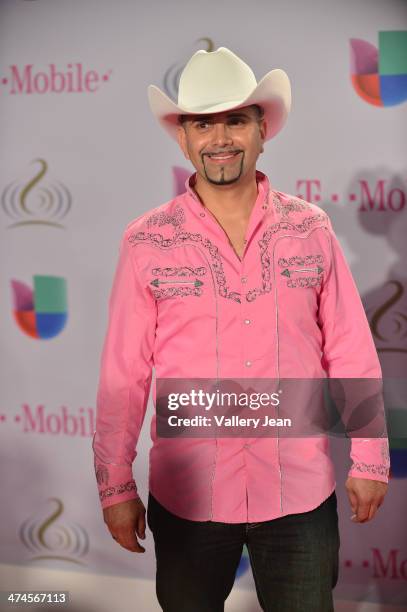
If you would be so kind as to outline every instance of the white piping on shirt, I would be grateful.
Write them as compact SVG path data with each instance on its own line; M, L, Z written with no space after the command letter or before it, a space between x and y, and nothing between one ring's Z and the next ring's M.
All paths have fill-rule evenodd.
M277 375L279 381L280 379L280 342L278 320L279 315L278 308L278 304L277 287L275 269L275 248L279 240L286 238L293 238L307 240L313 232L321 228L326 229L324 226L316 226L305 236L301 236L288 234L280 236L276 239L273 245L273 251L272 255L273 265L273 277L276 312L276 353ZM283 479L280 456L279 437L279 428L277 428L277 441L278 461L280 480L280 511L283 512ZM303 267L301 270L292 270L295 271L306 271ZM311 270L318 270L315 268Z
M208 259L204 251L197 245L184 243L185 244L168 247L161 247L158 245L151 245L152 247L168 252L173 249L180 248L191 247L196 248L205 260L211 273L211 278L212 278L216 309L215 326L215 339L216 361L216 380L219 380L219 343L218 320L219 316L218 301L217 289L212 268ZM213 486L216 470L218 447L218 439L215 437L216 446L215 451L215 455L212 467L211 482L211 501L210 520L213 520Z

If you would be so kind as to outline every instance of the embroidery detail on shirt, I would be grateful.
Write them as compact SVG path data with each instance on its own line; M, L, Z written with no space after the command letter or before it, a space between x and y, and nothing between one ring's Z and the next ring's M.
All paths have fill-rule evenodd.
M148 225L170 223L174 224L175 230L173 237L164 239L163 235L159 233L139 232L130 235L128 239L131 244L141 241L147 241L162 248L166 248L188 242L201 244L208 251L212 261L212 267L220 296L241 303L241 293L237 291L230 291L227 282L218 248L207 238L198 233L183 231L179 225L185 221L185 215L183 209L177 205L175 215L163 212L151 215L148 220ZM247 302L253 302L258 296L271 292L270 258L267 249L272 236L278 232L286 230L301 233L308 231L315 223L327 221L327 216L324 212L306 217L301 223L295 223L288 220L284 220L274 223L265 230L262 237L259 241L262 282L262 286L248 291L245 295ZM310 205L300 200L291 200L285 205L299 206L300 210L311 209ZM283 214L284 206L279 195L273 192L273 202Z
M277 222L269 227L262 236L270 241L271 235L281 230L290 230L296 232L303 233L310 229L316 222L323 221L327 222L327 215L324 213L317 213L317 214L304 218L301 223L295 223L287 221L283 221Z
M282 214L283 218L288 219L290 213L295 212L301 212L305 210L311 210L310 204L304 201L299 198L292 198L287 201L283 201L281 197L277 193L273 193L273 203L275 207L276 211Z
M279 258L278 262L279 266L285 268L295 266L309 266L317 264L322 266L324 259L322 254L312 254L304 256L293 256L288 258L282 258L284 257Z
M172 284L183 284L188 283L192 284L196 287L200 287L204 284L203 282L197 279L193 280L161 280L157 278L150 282L150 284L155 286L157 287L161 284L171 283Z
M108 470L105 466L101 465L97 465L96 468L96 479L98 484L100 485L104 484L108 484L109 478L109 474Z
M323 268L319 266L318 267L310 268L302 268L290 270L287 268L281 272L281 274L290 278L292 273L295 272L315 272L319 275L323 272Z
M315 277L299 277L294 279L290 278L287 282L287 286L290 288L302 287L303 288L320 286L322 281L322 276Z
M368 472L372 474L379 474L387 477L389 473L389 468L382 464L367 464L363 462L357 462L353 463L350 469L355 470L362 472Z
M201 276L205 275L207 271L205 267L199 267L195 268L186 266L180 267L171 267L159 268L161 267L152 268L151 272L155 275L172 276Z
M122 494L129 491L136 490L136 485L134 479L126 483L122 483L116 486L112 486L102 490L99 493L99 497L101 501L107 498L117 494Z
M246 293L246 300L250 302L254 301L259 296L271 291L270 257L267 250L269 242L274 234L280 231L285 230L301 233L305 233L314 225L319 222L326 222L328 217L325 213L317 213L317 214L307 217L300 223L295 223L287 221L280 221L273 224L266 229L258 243L260 247L260 253L262 280L262 287L257 287L251 290Z
M389 444L387 439L381 441L381 454L383 461L387 464L391 463L390 462L389 445Z
M184 211L180 206L176 205L174 209L174 213L170 213L163 211L150 215L147 220L147 226L150 227L153 225L161 226L167 224L172 224L176 228L185 222L185 215Z
M181 280L183 281L175 281L171 280L167 281L160 280L159 278L156 278L152 281L151 281L150 285L155 285L153 286L158 287L158 285L162 285L165 283L177 284L176 283L184 285L186 283L190 283L196 287L200 287L204 283L196 278L194 281Z
M154 289L153 294L157 299L167 297L174 297L179 296L184 297L189 295L198 296L202 296L202 289L196 286L194 287L187 287L183 286L181 287L171 287L160 289ZM183 283L186 281L182 281Z
M129 243L133 245L138 242L149 242L162 248L168 248L176 245L188 243L188 241L202 245L208 251L212 261L212 267L220 296L240 303L241 299L241 293L234 291L230 291L227 285L226 276L224 272L223 266L218 247L211 242L208 238L202 236L202 234L185 231L177 229L172 238L165 239L161 233L139 232L130 235L128 238ZM195 291L201 291L198 287ZM194 295L200 295L200 293L194 293Z
M295 288L299 287L303 288L321 286L322 280L322 274L324 270L321 266L318 266L313 268L309 267L305 267L292 269L287 268L281 272L281 275L288 277L287 283L287 287L291 288ZM317 276L297 277L292 278L292 273L304 273L313 272L317 274Z

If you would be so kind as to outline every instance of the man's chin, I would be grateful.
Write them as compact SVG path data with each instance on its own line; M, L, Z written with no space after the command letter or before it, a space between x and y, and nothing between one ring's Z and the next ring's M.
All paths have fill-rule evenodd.
M225 185L229 185L235 183L240 179L240 175L238 175L234 176L229 179L215 178L210 177L210 175L206 175L208 182L209 182L214 185L220 185L218 186Z
M206 178L211 184L216 185L227 185L235 183L240 179L242 172L237 172L233 173L229 176L225 173L221 171L217 173L209 172L205 170L205 174Z

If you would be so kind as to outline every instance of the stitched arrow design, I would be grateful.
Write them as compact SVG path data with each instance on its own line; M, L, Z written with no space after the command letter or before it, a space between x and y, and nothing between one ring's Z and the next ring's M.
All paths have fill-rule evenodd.
M323 272L323 268L319 266L318 267L312 268L307 268L295 269L290 271L288 268L281 272L281 274L290 278L291 272L317 272L318 275L322 273Z
M166 283L175 284L192 284L196 287L199 287L204 284L203 282L197 279L193 280L182 280L178 281L170 280L161 280L157 278L150 282L151 285L157 287L161 284L168 284Z

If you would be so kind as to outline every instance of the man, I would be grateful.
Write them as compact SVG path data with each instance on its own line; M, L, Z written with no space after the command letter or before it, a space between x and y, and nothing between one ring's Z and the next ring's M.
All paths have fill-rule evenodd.
M291 104L290 82L283 70L272 70L258 84L249 66L223 46L213 52L199 51L193 55L181 75L177 105L155 86L149 88L150 109L197 170L186 182L186 192L129 223L124 233L109 308L109 323L102 356L94 440L95 468L105 523L120 546L135 552L145 552L137 538L145 539L145 508L138 495L131 468L149 396L153 366L158 379L269 379L362 378L381 379L381 369L359 295L326 212L317 206L273 189L266 175L255 169L265 142L277 134L285 123ZM154 536L157 565L157 597L165 612L216 612L224 609L224 602L232 588L243 545L247 545L259 602L264 610L313 612L333 610L332 590L337 581L339 540L334 476L327 437L168 437L157 436L155 414L151 426L148 522ZM346 486L355 522L371 521L384 499L389 473L388 443L385 438L352 438L352 464Z

